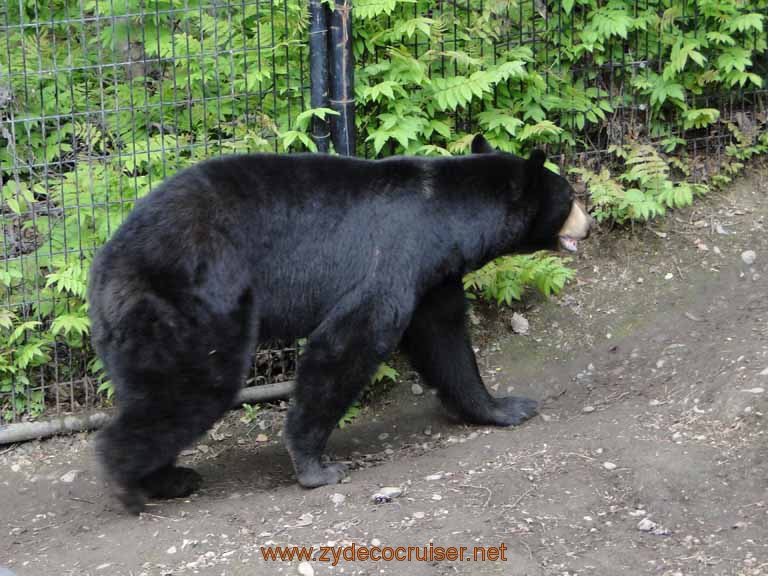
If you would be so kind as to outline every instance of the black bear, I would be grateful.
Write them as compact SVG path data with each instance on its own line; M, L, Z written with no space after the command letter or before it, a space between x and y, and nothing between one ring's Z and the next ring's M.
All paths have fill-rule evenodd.
M537 151L527 160L493 150L482 136L475 137L470 156L446 158L395 157L377 161L321 155L235 155L211 159L179 172L138 202L134 210L94 259L88 288L93 345L115 387L118 413L98 438L97 451L124 507L138 514L147 497L168 498L189 495L202 481L195 471L175 466L178 453L202 434L233 404L258 342L308 338L298 367L297 385L283 436L301 486L314 487L340 482L346 472L341 464L325 464L320 460L332 429L384 360L400 345L428 385L437 389L444 403L469 423L513 426L536 414L536 402L518 397L493 398L483 386L465 325L465 302L461 277L500 255L561 246L571 251L589 232L591 220L565 179L544 168L545 154Z

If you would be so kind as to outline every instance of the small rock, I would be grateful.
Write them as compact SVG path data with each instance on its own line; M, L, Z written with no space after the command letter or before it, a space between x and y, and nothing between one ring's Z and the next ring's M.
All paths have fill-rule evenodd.
M656 529L659 526L655 522L646 517L641 520L637 525L637 530L644 532L650 532Z
M763 376L768 376L768 367L766 368L760 372L760 375Z
M670 280L675 276L671 273L666 273L664 277L665 280Z
M441 501L443 497L439 494L436 493L432 495L431 499L435 501Z
M383 487L376 493L372 495L372 500L378 504L391 502L395 498L402 494L402 490L398 487Z
M305 513L300 515L298 520L295 526L299 527L303 527L308 526L312 524L314 519L313 514L309 513Z
M751 250L747 250L741 253L741 260L747 265L752 265L756 259L756 255L755 251Z
M749 389L744 389L741 391L754 394L761 394L765 392L765 389L762 387L757 387Z
M595 406L589 405L582 407L582 412L585 413L590 413L595 412L596 409Z
M10 466L12 472L17 473L21 470L21 468L19 464L12 464L11 467Z
M417 383L413 383L411 387L411 391L413 394L418 396L423 394L423 390L422 386Z
M442 473L439 473L435 474L429 475L425 477L425 480L430 481L436 481L442 479Z
M166 550L167 554L176 554L177 550L176 546L172 546Z
M530 328L529 321L525 317L518 313L514 313L511 319L511 327L513 331L518 334L524 335L528 333Z
M76 479L80 472L79 470L71 470L60 477L60 481L66 483L72 483Z
M382 441L387 439L389 436L389 434L385 432L378 435L378 440Z
M269 439L267 435L265 434L258 434L255 438L256 441L259 442L267 442Z
M418 512L414 512L412 516L416 519L422 519L425 517L425 513L421 511L416 511Z
M381 540L377 538L373 538L371 541L371 545L377 547L381 545Z
M346 496L340 493L335 493L331 495L331 499L334 505L339 505L341 504L346 500Z
M725 229L720 223L716 223L715 227L715 231L717 234L724 235L728 235L731 233Z
M306 561L302 561L298 566L298 573L302 576L314 576L314 570L311 564Z
M197 450L202 453L204 454L208 452L209 452L210 448L208 445L204 444L200 444L197 446Z
M617 467L616 463L611 462L607 461L603 463L604 470L605 469L609 471L615 470Z

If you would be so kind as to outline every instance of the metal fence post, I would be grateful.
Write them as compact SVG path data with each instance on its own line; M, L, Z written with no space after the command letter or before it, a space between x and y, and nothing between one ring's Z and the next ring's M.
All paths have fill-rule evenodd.
M331 108L340 113L331 118L331 136L336 152L342 155L355 155L355 132L354 65L352 49L352 0L335 0L334 9L330 16L330 70L331 74L330 89L330 98Z
M310 0L310 37L309 41L310 59L311 108L329 107L328 74L328 9L321 0ZM328 122L319 118L313 118L312 137L319 151L326 154L329 150L329 143L330 135Z

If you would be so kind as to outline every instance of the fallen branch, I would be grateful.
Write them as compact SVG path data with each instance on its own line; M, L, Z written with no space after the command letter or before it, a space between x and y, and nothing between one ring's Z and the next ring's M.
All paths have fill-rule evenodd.
M9 444L50 437L61 434L68 434L97 429L102 427L110 420L111 415L105 412L97 412L83 416L66 416L44 421L35 422L17 423L6 425L0 425L0 445ZM294 385L294 381L286 381L280 383L256 386L242 389L239 393L233 408L238 408L245 403L249 404L279 400L288 398L292 392Z

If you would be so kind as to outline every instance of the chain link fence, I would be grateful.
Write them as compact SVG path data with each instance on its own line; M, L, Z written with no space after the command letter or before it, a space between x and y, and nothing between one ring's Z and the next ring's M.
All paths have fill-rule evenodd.
M311 144L306 112L310 105L308 0L11 0L0 7L0 164L2 243L0 325L0 419L12 422L100 406L109 401L110 389L89 346L85 302L88 262L141 196L178 169L219 153L294 150L294 143ZM671 57L681 58L663 29L667 20L691 43L686 58L700 67L701 40L713 44L725 39L698 37L704 2L635 1L613 10L611 2L558 2L539 0L356 0L353 11L358 155L373 157L394 153L443 153L463 151L475 130L490 131L500 141L514 133L519 146L542 145L571 162L598 165L608 149L631 141L684 139L692 179L700 180L717 171L724 150L734 137L733 124L747 136L765 125L766 67L762 21L745 21L743 29L734 29L733 48L749 52L749 64L735 62L730 72L756 75L733 83L728 90L674 84L663 77ZM250 383L270 383L292 377L296 362L295 347L259 350ZM687 109L718 110L718 117L696 123L680 106L660 114L655 84L666 86L668 101L680 100L676 91L685 89ZM754 2L754 14L766 14L765 2ZM409 131L414 123L421 142L417 148ZM595 6L607 20L596 23Z

